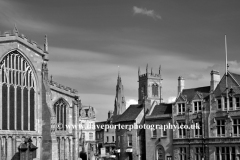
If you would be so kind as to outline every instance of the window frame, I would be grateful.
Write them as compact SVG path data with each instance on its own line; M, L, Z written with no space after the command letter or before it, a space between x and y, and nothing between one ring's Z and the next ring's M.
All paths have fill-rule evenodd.
M179 121L181 122L178 122L179 129L178 130L178 137L181 138L186 138L186 130L183 126L182 130L180 127L181 125L185 126L186 124L187 123L183 121Z
M200 100L195 101L193 103L194 113L202 112L202 101ZM196 105L195 106L195 104L196 104Z
M132 147L132 135L130 134L127 135L128 147Z
M217 132L217 137L225 137L226 133L226 130L225 119L218 119L216 120L217 126L216 124ZM219 125L218 123L219 121ZM224 130L224 134L223 132Z
M178 108L177 112L178 110L178 115L185 115L186 109L186 103L184 102L179 102L181 103L177 103L177 110Z
M155 128L151 128L151 138L157 138L157 129Z
M197 123L199 125L200 129L195 128L194 131L194 137L197 138L201 138L203 135L203 125L201 121L195 121L195 126L197 126Z
M233 119L232 120L232 131L234 132L231 134L235 137L239 137L240 135L240 118L235 118ZM236 129L236 133L235 135L235 131ZM235 123L236 120L237 123Z

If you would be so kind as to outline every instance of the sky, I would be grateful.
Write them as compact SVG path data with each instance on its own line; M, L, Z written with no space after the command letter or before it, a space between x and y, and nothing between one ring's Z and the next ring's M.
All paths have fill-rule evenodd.
M90 105L96 108L96 113L97 121L101 121L106 120L108 111L114 109L114 101L116 92L117 76L119 70L124 87L125 97L127 101L127 106L136 103L138 99L138 67L141 67L141 73L145 73L147 63L149 68L153 68L153 73L158 73L159 64L161 65L163 81L162 84L162 95L165 102L170 102L177 96L177 79L179 75L185 78L185 88L198 87L210 85L210 73L212 69L220 71L221 77L224 73L225 55L224 35L227 35L228 60L229 70L236 73L240 73L240 1L234 0L181 0L69 0L43 0L39 1L27 0L0 0L0 33L13 30L15 23L20 33L30 39L35 41L41 46L43 46L44 40L44 35L48 36L50 60L49 63L49 74L53 76L53 80L70 87L77 89L83 105Z

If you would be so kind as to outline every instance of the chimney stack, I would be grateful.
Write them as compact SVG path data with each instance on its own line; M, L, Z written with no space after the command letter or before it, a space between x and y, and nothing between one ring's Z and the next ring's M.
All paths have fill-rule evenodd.
M181 93L184 88L184 81L183 77L179 76L178 79L178 95Z
M211 79L210 83L211 91L214 91L216 87L220 81L220 75L219 71L212 70L210 74L211 74Z

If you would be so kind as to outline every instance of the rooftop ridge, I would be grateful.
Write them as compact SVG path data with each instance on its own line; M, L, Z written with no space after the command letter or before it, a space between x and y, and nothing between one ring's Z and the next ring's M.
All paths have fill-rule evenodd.
M187 90L197 89L202 88L206 88L211 86L204 86L200 87L196 87L192 88L182 89L186 91ZM195 92L199 92L201 91L197 91Z
M49 80L49 83L50 85L58 88L69 92L75 94L79 93L78 92L77 90L63 85L51 80L50 82Z

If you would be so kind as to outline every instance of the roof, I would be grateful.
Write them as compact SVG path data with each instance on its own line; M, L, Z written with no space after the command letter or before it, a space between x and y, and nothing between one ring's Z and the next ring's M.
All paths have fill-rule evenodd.
M161 104L154 106L154 108L150 116L157 116L165 114L172 114L172 103L168 104L164 103L161 103Z
M124 113L118 117L115 121L115 123L124 122L130 121L134 121L143 109L143 105L142 104L139 104L135 105L130 105Z
M228 78L227 76L227 80L228 88L231 89L232 87L233 93L238 94L240 94L240 85L239 87L240 81L240 75L235 73L228 72L229 74ZM221 94L226 94L226 75L224 75L214 91L215 96L217 97L223 95Z
M118 122L116 121L122 116L120 115L115 115L111 117L112 123Z
M240 83L240 75L235 73L229 72L234 78L239 85Z
M186 96L187 100L188 101L192 101L198 91L200 93L203 95L203 98L208 98L210 91L210 86L206 86L204 87L200 87L187 89L183 89L182 94L182 95Z

